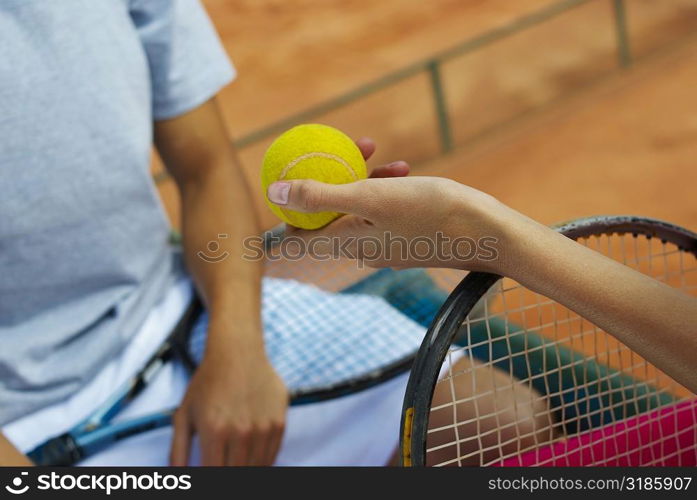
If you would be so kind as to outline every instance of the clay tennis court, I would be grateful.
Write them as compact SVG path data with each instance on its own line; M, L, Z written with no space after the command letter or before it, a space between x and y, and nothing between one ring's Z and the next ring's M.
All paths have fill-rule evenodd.
M494 194L506 203L547 224L590 214L632 213L658 217L692 228L697 227L697 206L694 202L697 140L697 0L625 1L630 44L634 62L629 69L618 70L612 1L598 0L580 4L546 21L442 65L442 76L456 147L446 156L441 156L428 75L418 74L335 110L315 117L316 121L336 126L354 136L369 135L377 140L375 163L403 159L411 162L417 175L444 175ZM232 139L239 139L270 124L338 96L466 40L506 26L559 2L536 0L509 1L389 0L381 2L296 0L206 0L206 6L239 72L239 78L222 93L221 100ZM261 158L273 135L239 149L251 183L256 189ZM257 196L257 207L267 228L278 223ZM173 186L161 186L171 214L176 214Z

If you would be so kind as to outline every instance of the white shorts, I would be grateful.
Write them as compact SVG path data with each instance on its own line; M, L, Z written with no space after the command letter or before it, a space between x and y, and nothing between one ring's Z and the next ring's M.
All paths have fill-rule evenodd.
M269 357L289 387L296 388L324 377L328 367L336 367L351 357L368 361L367 365L382 366L382 355L395 359L418 348L426 330L399 313L380 298L329 294L305 285L266 278L264 288L264 308L265 340ZM376 387L334 400L292 407L288 411L286 430L276 465L377 466L386 464L394 452L398 443L401 407L408 374L403 374ZM192 291L187 279L175 285L152 312L125 351L105 366L91 382L67 400L5 425L3 432L20 450L27 452L47 439L67 431L87 416L109 395L134 374L167 336L190 301ZM166 427L128 438L85 460L81 465L158 466L167 465L172 428ZM189 378L181 365L175 362L167 364L150 384L116 419L124 419L175 407L184 395ZM332 352L330 359L303 359L302 342L315 344L325 342L322 352ZM303 318L320 302L324 305L309 323ZM359 304L361 313L346 314L346 303ZM198 446L193 446L191 465L198 464ZM283 366L283 359L295 359L293 370ZM337 345L353 346L350 352L329 348ZM277 307L273 304L288 304L290 296L297 302L291 307ZM327 337L326 325L334 325L331 333L337 342ZM297 301L310 301L299 307ZM346 317L337 317L341 310Z

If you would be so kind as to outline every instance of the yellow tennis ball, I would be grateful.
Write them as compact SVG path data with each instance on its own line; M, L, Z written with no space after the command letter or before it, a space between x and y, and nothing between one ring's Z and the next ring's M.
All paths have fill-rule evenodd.
M271 210L281 219L291 225L305 229L319 229L342 215L334 212L303 213L287 209L270 202L267 195L269 185L277 181L304 179L312 179L326 183L343 184L367 178L367 171L365 161L357 145L347 136L338 130L328 126L317 124L307 124L297 126L285 132L274 141L268 149L264 157L261 175L264 197Z

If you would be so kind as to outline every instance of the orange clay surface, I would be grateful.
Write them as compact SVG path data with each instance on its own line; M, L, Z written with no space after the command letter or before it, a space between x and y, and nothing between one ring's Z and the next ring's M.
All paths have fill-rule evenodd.
M443 67L443 77L457 148L449 156L434 160L439 151L427 76L419 76L315 120L336 126L354 136L374 136L379 146L373 164L399 159L412 162L416 175L445 175L492 193L510 205L546 223L598 213L631 213L655 216L697 229L697 204L694 196L697 174L697 41L691 33L697 33L697 0L627 0L633 52L644 57L628 72L617 72L610 1L596 0L525 32L496 43L476 53L454 60ZM231 135L237 138L259 127L337 95L393 70L553 3L539 0L431 0L388 0L377 2L342 0L204 0L206 6L241 75L219 97ZM265 228L279 223L261 201L258 173L263 152L273 137L239 151ZM161 184L161 193L176 226L178 217L176 193L171 181Z

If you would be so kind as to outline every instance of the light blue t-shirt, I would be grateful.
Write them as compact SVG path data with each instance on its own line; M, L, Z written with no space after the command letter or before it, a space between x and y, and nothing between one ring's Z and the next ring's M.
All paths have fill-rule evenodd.
M199 0L1 0L0 5L0 425L69 396L123 349L153 306L182 271L168 243L169 226L149 172L153 120L174 117L201 105L232 79L235 73Z

